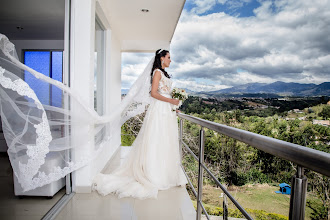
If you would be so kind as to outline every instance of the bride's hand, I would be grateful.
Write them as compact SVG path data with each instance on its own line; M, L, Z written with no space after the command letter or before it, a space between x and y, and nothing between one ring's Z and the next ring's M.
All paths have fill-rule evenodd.
M181 102L177 99L172 99L171 102L171 104L175 105L179 105L179 102Z

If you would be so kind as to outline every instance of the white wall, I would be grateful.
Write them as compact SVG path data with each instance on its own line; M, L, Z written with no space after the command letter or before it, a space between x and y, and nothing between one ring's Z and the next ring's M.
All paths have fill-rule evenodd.
M105 11L101 7L101 5L97 3L96 6L97 14L106 29L105 46L106 56L106 62L105 66L106 72L105 80L106 80L105 94L106 106L106 114L110 114L121 102L121 43L116 36L111 30L110 26L105 15ZM102 171L102 170L108 163L115 152L121 144L121 137L120 135L121 129L118 125L118 128L108 129L108 134L111 135L111 139L105 146L102 152L101 152L96 160L94 160L92 174L94 176Z
M93 0L73 0L72 3L71 44L71 85L72 89L78 92L83 97L86 104L93 109L94 101L93 85L94 83L94 49L95 27L95 16L96 8L99 17L107 30L106 33L106 62L105 66L106 70L106 112L109 113L121 102L121 47L120 42L111 31L106 16L102 15L102 7ZM107 142L103 150L98 157L90 164L78 170L73 173L73 190L78 193L87 193L91 192L91 186L93 178L102 170L119 146L121 142L120 137L120 126L113 131L109 131L110 134L118 133ZM83 146L79 146L80 151L75 151L74 158L77 159L85 154L91 155L94 149L94 144L93 127L86 126L78 129L84 129L85 133L89 135L89 141ZM75 135L75 132L73 128L73 143L79 139L79 135ZM79 112L79 108L72 106L73 111Z
M71 54L70 84L73 90L77 91L84 100L84 102L88 107L93 108L93 84L94 50L94 32L95 26L94 22L95 18L95 4L93 0L73 0L71 7L72 8L71 15L71 48L70 52ZM79 145L79 149L74 150L73 155L72 154L74 160L78 160L86 154L91 154L92 150L91 149L94 144L94 139L92 133L92 128L87 125L84 127L80 127L76 129L73 126L72 131L73 136L72 141L73 145L79 141L79 134L77 133L77 129L82 129L81 131L87 136L88 141L83 145ZM87 165L73 173L73 190L77 192L88 192L91 184L91 165ZM79 106L72 105L73 116L79 115Z
M25 49L41 49L48 50L53 49L60 50L64 50L64 40L12 40L11 42L15 45L16 51L20 61L22 62L22 50Z

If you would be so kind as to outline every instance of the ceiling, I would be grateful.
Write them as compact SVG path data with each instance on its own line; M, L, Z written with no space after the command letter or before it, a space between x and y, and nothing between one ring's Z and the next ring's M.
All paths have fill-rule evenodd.
M19 40L23 39L28 40L64 40L64 26L65 4L65 0L1 0L0 5L0 32L6 35L11 40ZM24 28L21 30L17 29L18 26Z
M168 46L172 38L178 21L185 2L185 0L97 0L104 9L104 14L109 22L110 27L112 31L127 48L138 48L138 46L146 48L147 45L154 44L157 49L165 42ZM0 7L0 33L5 34L10 40L19 40L23 39L28 40L64 40L64 28L65 0L1 0ZM145 13L140 10L148 8L149 12ZM23 27L22 31L16 28Z
M106 15L110 23L110 27L122 41L132 42L137 41L153 41L162 42L160 41L170 42L172 38L184 5L185 0L112 0L98 0L106 7ZM148 8L149 12L145 13L140 10Z

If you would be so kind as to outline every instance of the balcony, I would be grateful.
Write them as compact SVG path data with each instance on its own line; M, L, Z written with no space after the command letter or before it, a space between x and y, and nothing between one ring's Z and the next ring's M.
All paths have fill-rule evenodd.
M235 195L230 194L228 190L220 183L208 169L203 162L204 140L204 132L205 128L210 129L221 134L224 134L243 142L247 143L251 146L287 160L292 161L297 167L297 174L293 178L292 191L290 205L290 219L304 219L306 198L307 180L303 173L305 168L311 170L315 171L326 176L330 176L330 154L260 135L205 120L192 116L179 113L180 127L179 131L181 148L198 161L198 189L194 189L191 183L187 188L181 187L176 187L163 191L159 191L158 199L153 199L141 200L130 198L118 199L116 195L111 194L104 197L95 192L84 194L72 194L66 204L62 204L62 209L56 213L49 213L44 216L45 219L145 219L225 219L229 216L217 217L209 216L203 205L203 180L208 172L210 178L213 178L216 183L228 199L232 201L240 212L244 215L246 219L252 219L251 215L236 200ZM195 155L183 139L183 125L186 121L195 123L201 126L199 140L199 154ZM103 173L109 173L122 163L131 148L121 146L113 156L103 171ZM7 203L5 207L15 207L16 216L19 217L24 214L20 212L21 208L34 210L32 206L27 206L25 200L21 201L15 199L11 203ZM186 189L190 189L197 198L197 213L196 211ZM51 202L33 200L33 207L43 207ZM30 219L37 219L43 215L43 209L41 213L34 212ZM8 211L3 210L2 214L8 213ZM227 207L224 202L224 211Z
M197 213L186 189L182 187L175 187L165 191L160 191L158 199L139 200L131 198L118 199L115 195L101 196L94 192L90 194L76 194L59 214L56 219L80 219L84 218L93 219L189 219L228 219L228 212L224 211L222 217L209 216L203 204L203 172L206 171L210 177L222 190L226 198L231 201L246 219L253 219L250 215L218 180L208 168L204 165L204 129L207 128L246 143L253 147L297 164L297 174L293 177L289 219L304 219L306 201L307 179L304 175L305 168L315 171L330 177L330 171L326 168L330 167L330 154L275 139L219 124L184 114L179 113L178 116L180 120L180 147L193 156L198 162L198 189L196 190L187 174L190 189L197 199ZM184 120L192 122L201 126L199 140L199 152L196 156L189 147L183 140L183 124ZM130 148L121 146L113 157L103 173L109 173L122 163ZM227 204L223 202L223 210L228 210Z
M175 187L164 191L159 191L157 199L150 199L142 200L130 198L126 198L118 199L117 195L111 194L106 196L102 196L95 192L87 194L75 194L65 207L61 211L56 218L56 220L77 219L116 219L120 220L133 219L140 219L147 220L162 219L166 220L170 219L177 220L186 220L195 219L196 213L187 191L185 187ZM127 154L130 150L130 148L121 146L111 159L103 173L110 173L111 171L122 163Z

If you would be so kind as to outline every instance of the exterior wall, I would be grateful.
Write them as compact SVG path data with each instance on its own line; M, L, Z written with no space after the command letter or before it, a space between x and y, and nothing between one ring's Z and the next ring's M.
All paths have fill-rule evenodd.
M93 68L94 64L93 59L94 46L95 12L95 3L91 0L73 0L71 7L72 8L71 15L71 51L70 49L71 56L70 67L71 65L70 74L70 82L72 89L77 91L84 98L84 102L90 107L93 107L93 89L92 85L93 79ZM78 192L88 192L89 187L91 184L91 166L89 165L74 172L72 180L73 184L73 191ZM93 144L93 136L89 126L79 129L84 129L84 133L89 134L88 141L85 145L79 145L79 151L75 150L72 156L77 159L84 154L87 154L91 152L91 147ZM79 139L79 135L75 133L75 129L72 127L72 132L73 136L72 140L73 144ZM79 114L79 106L72 106L73 115Z
M90 108L93 108L94 100L93 86L94 82L94 49L95 27L95 13L97 13L106 29L105 43L106 51L105 75L106 81L105 91L106 96L105 98L106 112L109 113L121 102L121 47L120 42L111 31L106 17L102 11L102 7L94 0L72 0L71 33L71 83L71 87L79 93ZM115 134L105 145L104 149L96 159L88 165L80 169L73 173L73 190L77 193L90 193L92 181L96 174L100 172L105 166L114 153L119 148L121 142L120 137L120 126L113 131L107 130L110 134ZM81 156L90 154L94 148L94 139L92 128L87 127L78 129L84 129L86 134L89 134L89 141L83 146L79 146L79 151L75 151L73 156L77 159ZM72 110L78 113L80 109L72 105ZM79 135L73 135L73 142L79 139Z
M105 63L106 74L105 78L106 82L105 92L106 108L106 114L111 113L121 101L121 47L120 49L121 42L111 30L107 19L105 13L97 1L96 8L97 14L101 21L105 27L106 31L106 43L105 47L106 55L106 65ZM101 172L106 166L108 162L110 162L111 158L121 144L120 127L117 127L112 130L108 129L107 131L112 137L98 157L93 163L93 167L92 174L93 178L97 174Z

